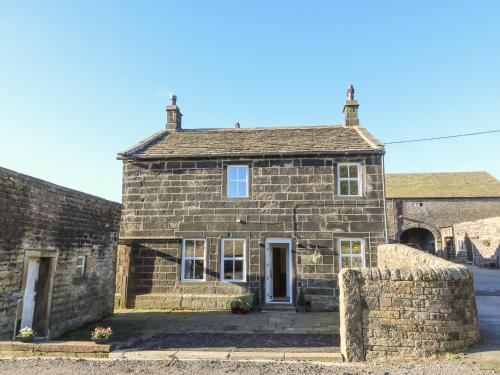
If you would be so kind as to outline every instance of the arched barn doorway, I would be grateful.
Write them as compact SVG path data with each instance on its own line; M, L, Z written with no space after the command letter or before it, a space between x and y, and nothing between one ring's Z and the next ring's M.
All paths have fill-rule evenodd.
M424 228L411 228L406 230L401 234L400 239L400 243L407 244L411 246L430 253L433 254L435 253L435 239L433 234L428 230Z

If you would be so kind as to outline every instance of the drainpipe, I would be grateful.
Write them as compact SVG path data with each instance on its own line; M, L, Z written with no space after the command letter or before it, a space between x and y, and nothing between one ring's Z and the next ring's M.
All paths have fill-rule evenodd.
M382 182L383 186L383 200L384 216L385 236L385 242L388 243L388 229L387 218L386 199L386 195L385 176L385 166L384 159L385 153L384 153L381 160L382 164L383 180Z

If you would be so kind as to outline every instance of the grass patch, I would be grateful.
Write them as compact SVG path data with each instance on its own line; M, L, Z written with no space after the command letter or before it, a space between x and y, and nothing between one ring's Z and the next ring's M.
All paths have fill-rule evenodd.
M458 355L457 355L453 353L446 353L445 356L446 360L451 361L455 361L459 359Z

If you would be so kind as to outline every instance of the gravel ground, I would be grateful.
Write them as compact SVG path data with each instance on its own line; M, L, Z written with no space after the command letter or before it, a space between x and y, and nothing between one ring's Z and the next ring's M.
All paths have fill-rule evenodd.
M485 370L473 365L462 364L457 361L432 361L416 363L395 364L385 363L347 364L322 364L298 362L255 362L233 361L181 361L177 360L151 361L60 359L23 359L19 360L0 360L0 371L1 375L28 374L46 374L55 375L68 374L75 375L104 374L108 375L123 374L173 374L177 375L188 374L208 375L235 374L241 375L270 374L284 375L301 374L313 375L318 374L331 374L354 375L358 374L373 375L398 375L409 374L432 375L472 375L493 374L493 370Z
M265 333L255 334L191 333L185 333L181 334L168 334L146 335L129 341L120 346L120 348L129 348L145 350L166 349L201 349L208 348L212 350L236 348L247 350L253 350L265 349L269 351L306 352L339 352L340 339L338 335L324 334L320 335L304 334L269 334Z

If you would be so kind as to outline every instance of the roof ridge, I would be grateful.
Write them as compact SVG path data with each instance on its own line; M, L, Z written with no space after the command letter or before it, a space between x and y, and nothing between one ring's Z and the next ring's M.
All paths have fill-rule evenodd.
M178 131L181 133L184 132L192 132L215 131L241 131L264 130L290 130L316 128L329 128L333 127L340 128L346 126L339 124L327 124L325 125L295 125L273 126L263 126L251 127L229 128L231 127L225 128L184 128Z

